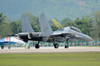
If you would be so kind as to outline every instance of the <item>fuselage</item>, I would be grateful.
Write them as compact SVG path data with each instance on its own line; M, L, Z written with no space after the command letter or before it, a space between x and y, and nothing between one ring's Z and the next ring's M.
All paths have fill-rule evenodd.
M22 39L26 39L26 40L33 40L33 41L54 42L55 41L55 42L65 42L67 39L74 40L78 39L78 40L83 40L83 41L92 41L93 39L87 35L82 33L80 30L75 27L66 27L62 29L59 29L59 30L53 32L50 36L42 36L42 33L41 32L32 32L33 33L25 32L25 33L20 33L18 34L21 39L21 36L22 36ZM47 40L45 40L46 38ZM20 35L22 35L20 36Z
M80 30L75 27L66 27L64 28L54 32L53 34L56 35L57 34L70 34L70 38L68 35L66 35L66 38L68 36L70 40L71 39L76 39L86 41L92 41L93 39L89 36L85 34L83 34Z

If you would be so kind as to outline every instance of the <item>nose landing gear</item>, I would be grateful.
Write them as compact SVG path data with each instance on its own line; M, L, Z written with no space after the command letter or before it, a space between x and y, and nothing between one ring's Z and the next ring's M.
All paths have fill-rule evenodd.
M40 48L39 44L39 40L38 42L35 46L36 49L39 49Z
M65 48L69 48L69 39L67 39L67 46L65 41Z

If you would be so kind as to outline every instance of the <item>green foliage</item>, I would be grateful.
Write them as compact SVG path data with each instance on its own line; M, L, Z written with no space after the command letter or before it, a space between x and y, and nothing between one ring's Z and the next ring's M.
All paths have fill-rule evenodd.
M51 27L53 31L56 31L58 28L53 24L51 24Z
M97 11L92 14L96 17L100 17L100 11Z
M2 23L2 13L0 13L0 23Z
M0 15L0 23L7 23L11 20L6 16L4 16L1 12Z
M40 25L39 18L38 17L33 15L32 13L28 12L26 13L25 13L28 17L29 18L29 22L30 22L35 32L41 31L40 30Z
M75 23L77 28L78 28L84 33L88 35L90 35L90 31L92 31L90 29L92 28L92 24L90 18L89 17L87 18L82 17L82 19L77 18L74 22Z
M15 34L19 33L20 31L21 33L21 28L20 21L18 21L10 23L12 33Z
M37 24L36 26L34 22L31 22L32 27L35 32L39 32L40 30L39 26Z
M0 23L0 38L4 37L9 34L13 34L12 33L11 29L10 24L6 23L2 23L1 25Z
M61 25L66 26L71 26L72 22L73 21L69 18L66 18L61 21Z
M95 21L95 26L94 24L95 27L93 31L93 34L95 31L95 34L92 35L95 36L96 34L96 40L100 40L100 11L96 11L98 12L93 13Z
M5 37L5 35L13 33L11 31L11 27L9 23L8 24L9 20L7 17L8 16L3 16L2 12L1 14L0 12L0 38Z
M54 31L58 30L57 26L51 21L53 20L49 20L49 23L53 31Z

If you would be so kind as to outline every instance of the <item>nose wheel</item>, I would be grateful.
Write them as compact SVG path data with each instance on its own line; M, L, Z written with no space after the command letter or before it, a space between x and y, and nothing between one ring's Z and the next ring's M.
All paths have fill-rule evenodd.
M67 46L65 41L65 48L69 48L69 39L67 39Z

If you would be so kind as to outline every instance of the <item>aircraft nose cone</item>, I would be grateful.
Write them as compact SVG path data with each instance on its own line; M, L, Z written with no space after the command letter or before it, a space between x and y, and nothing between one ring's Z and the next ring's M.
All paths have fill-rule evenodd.
M93 39L92 38L88 36L88 41L93 41Z
M90 36L90 41L94 41L93 40Z

